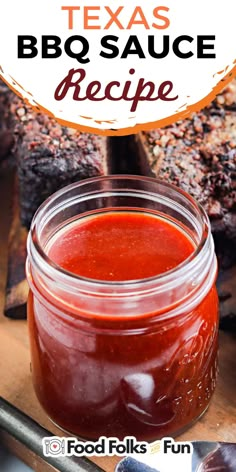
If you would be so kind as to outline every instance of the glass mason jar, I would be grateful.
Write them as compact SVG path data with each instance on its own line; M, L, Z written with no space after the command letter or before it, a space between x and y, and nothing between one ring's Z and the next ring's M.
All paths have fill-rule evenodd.
M122 438L127 435L134 435L137 439L150 441L165 436L173 436L183 431L205 412L215 388L217 371L218 325L218 299L215 284L217 265L208 217L203 209L185 192L160 180L133 176L113 176L90 179L71 185L52 195L38 210L33 220L28 240L27 276L30 287L28 310L33 382L38 399L52 421L65 430L80 438L96 439L102 435ZM45 248L52 237L70 221L103 212L129 210L163 215L168 220L177 222L194 243L196 249L185 261L175 268L158 276L141 280L118 282L109 282L83 278L62 269L48 258Z

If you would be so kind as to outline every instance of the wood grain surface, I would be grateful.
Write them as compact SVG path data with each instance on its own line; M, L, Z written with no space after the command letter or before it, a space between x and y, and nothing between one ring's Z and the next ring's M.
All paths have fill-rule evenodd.
M0 200L2 204L0 208L0 395L23 411L49 430L54 434L63 435L60 431L52 424L40 406L34 393L31 381L29 345L26 321L8 319L3 316L7 261L7 240L10 221L9 214L9 203L8 198L2 196L7 194L7 180L0 176ZM220 372L216 391L207 413L190 429L178 438L182 440L189 440L236 441L236 336L229 333L220 333ZM14 448L14 440L5 441L15 452L38 472L46 472L41 463L35 456L26 451L19 443ZM107 472L113 472L118 458L95 458L96 463Z

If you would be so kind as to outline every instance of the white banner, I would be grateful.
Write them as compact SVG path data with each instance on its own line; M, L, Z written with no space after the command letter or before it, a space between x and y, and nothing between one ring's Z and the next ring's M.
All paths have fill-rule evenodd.
M191 2L187 0L165 0L160 6L157 1L131 0L125 2L100 0L96 2L69 0L9 0L0 4L0 73L5 81L34 106L53 115L63 123L91 131L107 134L126 134L157 125L161 126L187 116L191 111L204 107L235 73L235 0L226 0L222 3L214 0Z

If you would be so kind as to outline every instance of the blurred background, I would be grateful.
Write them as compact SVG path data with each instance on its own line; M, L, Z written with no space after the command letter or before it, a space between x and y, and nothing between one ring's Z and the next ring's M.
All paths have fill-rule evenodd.
M0 447L0 468L1 472L33 472L31 468L30 468L24 464L14 456L7 451L6 449L1 446Z

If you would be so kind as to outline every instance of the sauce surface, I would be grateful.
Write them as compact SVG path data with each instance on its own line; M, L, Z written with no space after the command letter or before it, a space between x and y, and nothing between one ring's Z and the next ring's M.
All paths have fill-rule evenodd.
M176 267L190 256L195 249L193 243L183 231L176 225L162 218L145 213L129 212L107 212L96 216L83 218L72 223L58 232L54 237L47 252L50 258L62 268L75 274L88 278L107 281L120 281L141 279L159 275Z

